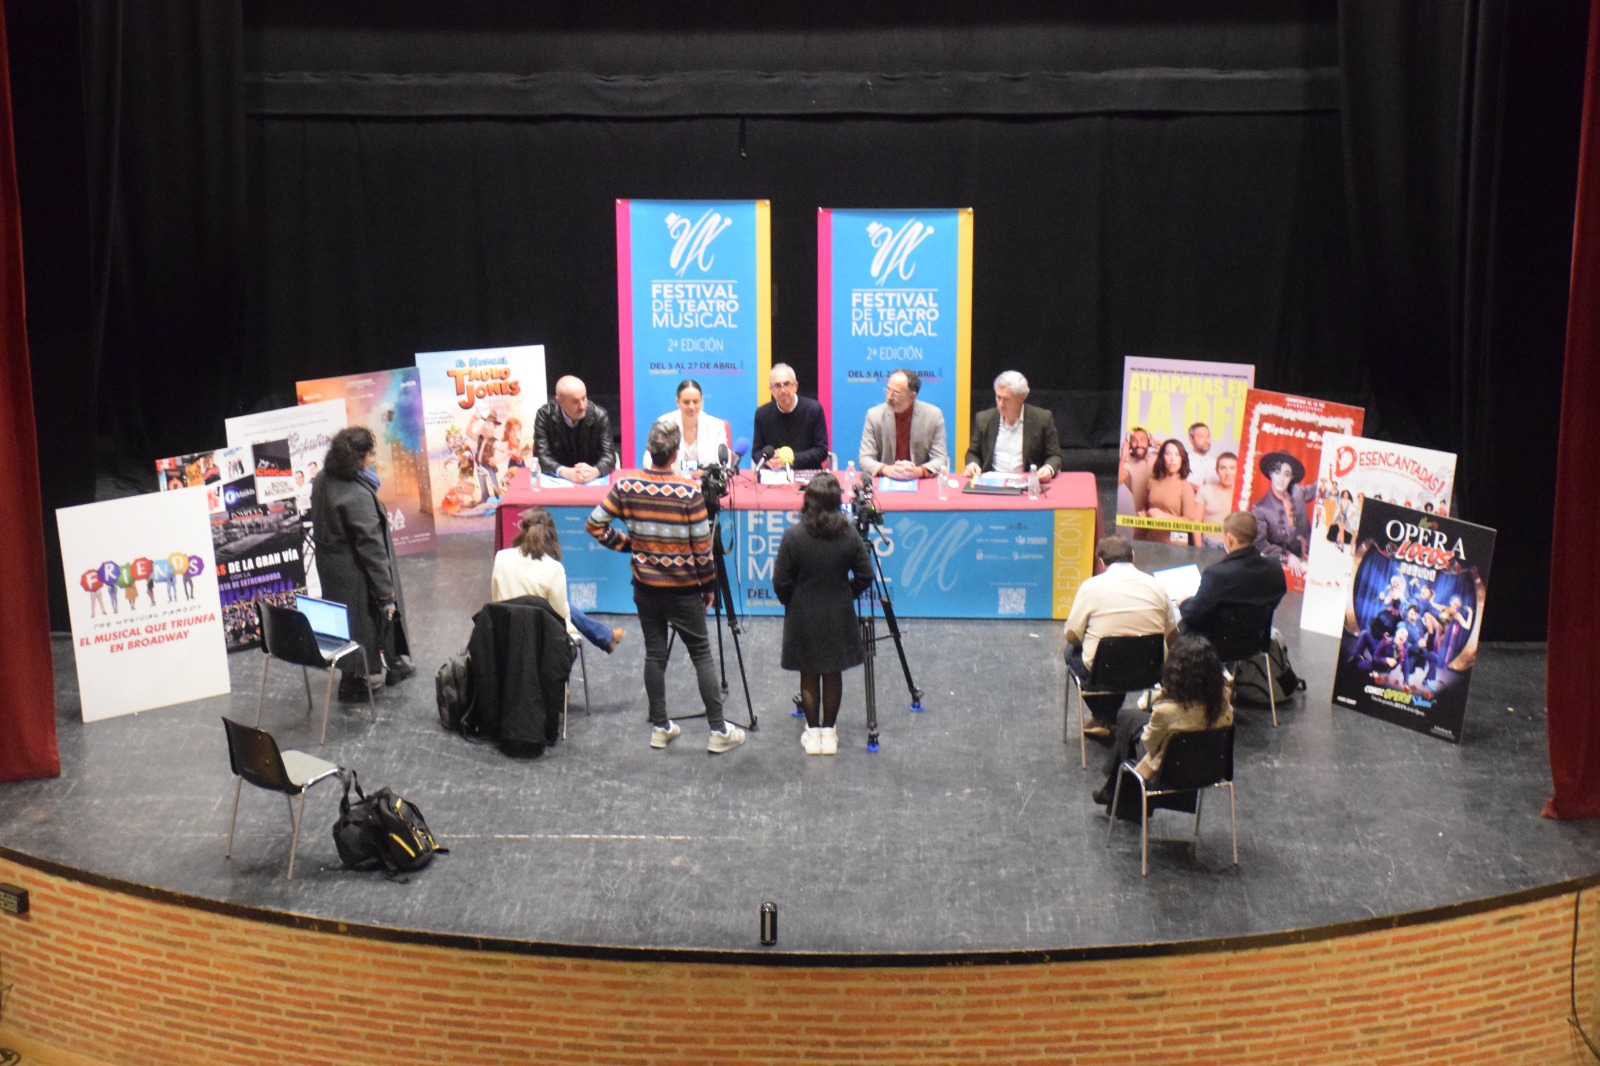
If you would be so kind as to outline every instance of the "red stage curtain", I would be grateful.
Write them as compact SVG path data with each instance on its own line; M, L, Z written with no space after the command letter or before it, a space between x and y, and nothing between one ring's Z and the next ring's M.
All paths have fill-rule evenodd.
M35 425L25 325L23 262L3 0L0 0L0 346L0 507L0 601L7 615L6 635L0 642L0 674L6 690L0 701L0 781L56 776L61 772L56 737L42 510Z
M1595 417L1595 403L1600 400L1600 0L1592 0L1591 6L1576 207L1551 560L1551 584L1547 667L1548 739L1554 791L1543 812L1551 818L1600 817L1600 615L1595 611L1591 578L1600 562L1600 495L1594 484L1596 457L1600 455L1600 420Z

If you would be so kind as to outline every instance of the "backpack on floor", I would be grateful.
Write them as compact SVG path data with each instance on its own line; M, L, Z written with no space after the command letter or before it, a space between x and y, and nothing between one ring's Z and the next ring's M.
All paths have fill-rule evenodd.
M1235 703L1265 706L1272 702L1282 702L1306 687L1304 680L1299 678L1292 667L1286 647L1275 630L1267 653L1272 669L1272 696L1268 692L1268 680L1265 674L1261 657L1256 655L1235 665L1233 685L1233 699Z
M435 853L447 853L449 849L439 845L431 833L419 808L408 800L388 788L380 788L368 797L360 787L353 770L344 779L345 790L340 805L340 815L333 828L333 836L341 861L346 868L360 870L384 868L392 875L420 870L430 863ZM353 803L349 795L353 788L357 797Z
M440 722L443 728L466 736L477 731L473 717L474 701L470 655L464 652L448 659L436 672L436 698Z

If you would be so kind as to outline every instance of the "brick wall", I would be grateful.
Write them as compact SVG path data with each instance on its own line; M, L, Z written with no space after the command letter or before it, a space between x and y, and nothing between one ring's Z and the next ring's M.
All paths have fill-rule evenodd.
M666 1063L1122 1063L1475 1064L1546 1066L1592 1062L1567 1023L1572 893L1425 924L1245 950L1101 960L899 968L843 968L571 959L387 941L209 913L85 884L0 859L0 879L29 888L33 913L22 919L0 916L0 963L13 986L2 1023L33 1042L121 1065L304 1063L553 1064ZM1587 1028L1595 1029L1597 900L1586 891L1579 941L1579 1001Z

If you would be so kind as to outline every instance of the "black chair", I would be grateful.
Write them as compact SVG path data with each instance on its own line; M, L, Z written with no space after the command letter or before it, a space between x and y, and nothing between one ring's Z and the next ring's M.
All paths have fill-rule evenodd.
M319 744L325 742L330 709L339 662L352 654L359 656L370 705L376 706L361 644L352 640L329 652L324 652L318 643L309 619L297 609L256 601L262 629L264 659L255 725L260 725L267 680L267 668L273 658L302 667L302 675L305 685L309 715L314 707L306 669L313 667L327 671L327 683Z
M1211 642L1223 664L1231 666L1260 655L1268 692L1274 727L1278 725L1272 667L1270 656L1273 618L1276 605L1227 604L1220 607L1215 622L1201 634Z
M1166 652L1166 637L1160 633L1135 636L1115 636L1100 638L1088 678L1080 682L1071 668L1067 669L1069 688L1076 690L1077 696L1081 762L1087 768L1087 746L1083 731L1086 721L1084 697L1150 690L1159 682ZM1064 696L1063 719L1063 743L1070 743L1069 702Z
M284 794L290 809L292 832L287 878L292 880L303 811L305 791L317 783L342 773L338 765L295 750L281 751L273 737L264 731L223 718L227 735L231 767L235 778L235 790L225 857L230 857L242 784L245 780L259 788Z
M1121 763L1112 800L1108 846L1118 818L1123 782L1131 778L1140 788L1142 874L1148 876L1148 824L1152 800L1191 793L1195 802L1194 849L1198 855L1199 831L1204 792L1216 786L1229 789L1234 865L1238 865L1237 820L1233 778L1233 756L1234 726L1221 728L1174 733L1169 736L1158 771L1148 782L1138 774L1132 761Z

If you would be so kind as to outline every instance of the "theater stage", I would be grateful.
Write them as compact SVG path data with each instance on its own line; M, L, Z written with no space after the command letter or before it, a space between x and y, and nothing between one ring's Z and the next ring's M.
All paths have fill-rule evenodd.
M1241 711L1238 736L1239 867L1229 863L1225 796L1212 796L1197 860L1187 850L1188 818L1157 815L1149 878L1140 878L1137 828L1121 828L1108 849L1105 817L1089 800L1100 773L1079 769L1077 744L1062 745L1058 622L908 621L905 648L927 709L913 716L890 646L882 646L878 674L881 751L865 751L861 671L848 674L838 757L805 757L789 705L796 678L776 668L781 620L751 619L741 640L759 727L741 750L709 757L703 722L689 721L671 749L650 750L641 683L641 640L631 617L615 620L629 632L617 655L589 654L590 715L575 707L568 740L540 759L523 763L441 731L434 710L431 670L463 644L489 581L490 535L443 537L438 554L401 561L420 676L379 696L375 723L363 707L336 706L325 745L318 746L295 669L275 664L263 723L281 740L357 769L368 787L388 785L415 799L451 852L404 884L340 869L328 831L336 815L337 786L312 790L294 882L283 879L289 820L279 798L245 788L233 859L223 857L232 788L220 715L252 720L262 657L253 651L231 657L235 695L86 725L80 721L69 641L55 640L62 777L0 786L0 853L46 869L208 901L225 910L329 927L369 926L448 943L685 951L930 958L973 952L1058 957L1149 951L1156 945L1283 937L1516 894L1600 872L1600 824L1551 822L1538 815L1548 791L1542 646L1487 645L1476 673L1463 743L1457 747L1329 706L1333 639L1297 633L1298 597L1278 612L1308 690L1283 709L1275 730L1265 707ZM758 909L765 900L780 907L777 947L758 946ZM668 693L677 708L694 705L691 670L675 660ZM746 717L730 641L731 718ZM1169 563L1144 548L1145 567Z

